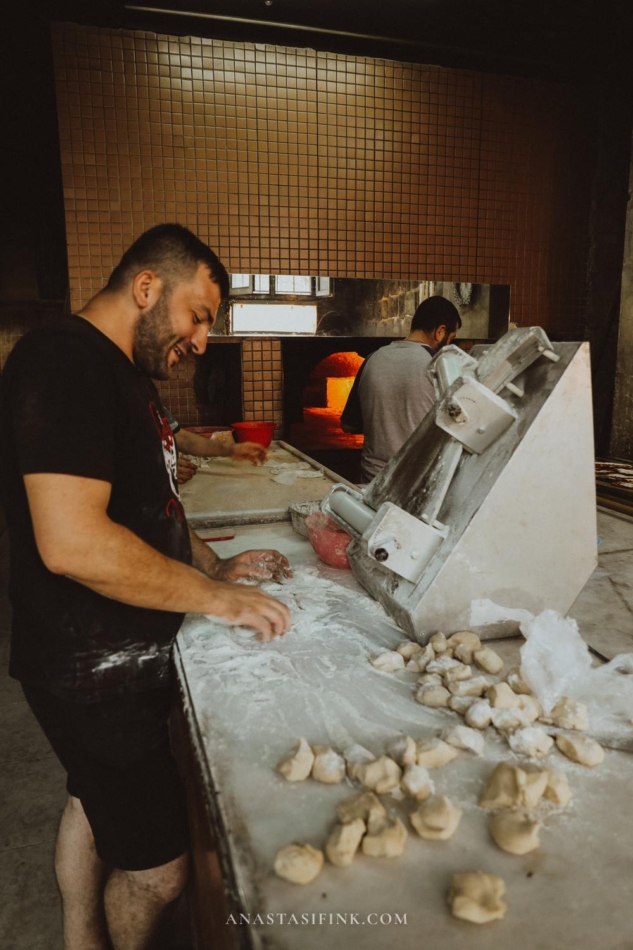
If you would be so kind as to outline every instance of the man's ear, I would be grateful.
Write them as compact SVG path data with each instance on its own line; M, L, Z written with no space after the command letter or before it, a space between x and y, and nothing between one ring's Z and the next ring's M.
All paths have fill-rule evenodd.
M131 289L134 302L140 312L149 309L158 302L163 290L163 281L150 269L144 269L136 274L132 281Z
M438 342L440 342L447 337L447 329L446 325L441 325L436 327L434 331L434 339Z

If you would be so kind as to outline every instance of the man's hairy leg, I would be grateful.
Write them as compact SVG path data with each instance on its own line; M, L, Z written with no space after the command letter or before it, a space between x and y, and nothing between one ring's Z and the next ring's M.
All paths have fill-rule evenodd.
M70 795L60 823L55 856L55 870L62 899L63 915L64 950L104 950L108 947L103 900L103 886L107 871L104 864L96 853L93 835L80 801Z
M176 902L187 882L189 858L187 853L174 860L157 868L141 871L123 871L115 869L109 877L105 891L105 904L108 930L114 950L148 950L164 919L169 908Z

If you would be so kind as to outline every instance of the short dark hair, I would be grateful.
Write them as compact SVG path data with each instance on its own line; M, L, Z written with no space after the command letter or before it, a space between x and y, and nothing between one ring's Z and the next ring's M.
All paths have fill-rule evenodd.
M111 274L105 288L106 291L119 291L138 273L146 268L153 270L164 283L166 292L170 292L177 284L191 279L201 262L207 266L212 280L219 286L222 298L227 297L229 292L229 281L227 271L215 253L203 242L187 228L177 223L163 223L155 226L141 234L125 252L120 261Z
M439 326L445 325L449 334L457 331L462 326L462 320L456 307L451 301L439 295L434 295L422 301L417 308L411 322L411 332L420 331L431 333Z

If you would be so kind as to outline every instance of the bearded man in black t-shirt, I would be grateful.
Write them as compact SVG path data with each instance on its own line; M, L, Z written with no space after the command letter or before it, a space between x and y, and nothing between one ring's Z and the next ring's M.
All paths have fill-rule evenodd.
M167 223L148 230L126 252L104 288L77 315L21 338L10 356L0 383L0 413L5 435L0 478L11 543L10 594L14 613L10 673L22 682L26 698L68 774L69 800L61 820L55 866L63 902L65 950L107 950L109 940L116 950L147 947L167 906L180 894L186 880L188 837L183 791L169 746L168 729L171 646L185 613L196 612L254 628L263 640L283 634L290 624L287 607L255 587L233 584L235 580L267 578L288 572L289 564L277 551L251 551L222 561L188 528L176 485L177 453L165 410L151 379L166 379L180 359L205 352L208 330L228 289L228 277L216 255L186 228Z

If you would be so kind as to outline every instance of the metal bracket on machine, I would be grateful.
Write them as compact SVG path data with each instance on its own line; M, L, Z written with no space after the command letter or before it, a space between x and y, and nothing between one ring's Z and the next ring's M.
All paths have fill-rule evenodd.
M436 424L465 447L470 453L481 454L501 436L517 418L517 414L504 400L474 378L462 377L459 381L459 386L448 393L437 406L435 418Z
M401 577L416 583L447 536L448 527L436 521L431 525L414 517L393 504L386 502L378 510L375 522L363 538L367 542L367 554Z
M363 502L362 495L343 485L336 485L322 504L322 510L355 538L362 538L369 557L398 575L414 583L418 580L448 533L448 528L437 520L432 523L416 518L387 501L376 512Z

